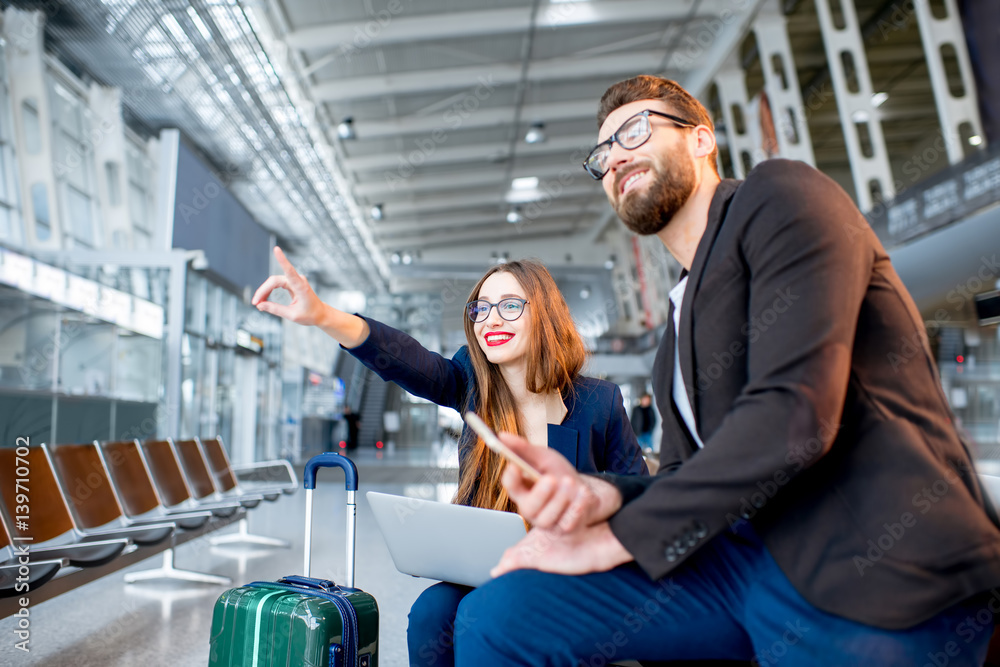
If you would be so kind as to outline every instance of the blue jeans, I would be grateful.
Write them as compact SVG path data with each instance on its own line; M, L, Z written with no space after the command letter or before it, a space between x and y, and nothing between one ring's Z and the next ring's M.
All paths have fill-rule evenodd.
M411 607L408 618L407 641L408 645L409 663L411 667L452 667L454 663L454 643L456 635L460 636L470 623L467 616L458 617L458 609L461 601L472 589L467 587L449 583L438 583L425 589Z
M738 536L727 532L717 537L668 578L652 581L633 563L605 572L572 577L522 569L502 576L467 594L459 606L459 615L474 619L454 643L457 667L531 665L601 667L620 660L752 660L759 666L820 667L979 667L983 663L993 627L987 604L961 603L927 621L906 630L884 630L821 611L803 599L786 578L754 532L746 525Z
M652 449L653 441L652 432L646 432L648 433L637 434L637 440L640 447L644 452L648 449Z

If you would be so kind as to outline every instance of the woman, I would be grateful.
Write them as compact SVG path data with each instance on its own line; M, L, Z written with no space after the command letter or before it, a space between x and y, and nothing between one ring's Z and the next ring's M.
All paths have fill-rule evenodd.
M414 338L374 320L341 312L320 301L308 284L294 269L278 247L274 253L285 275L269 277L256 292L251 303L259 309L304 325L318 326L384 380L391 380L411 393L462 412L474 409L495 432L505 431L520 434L534 444L556 448L581 471L648 474L616 384L579 375L586 353L566 304L549 272L536 261L515 261L492 267L472 290L464 319L467 342L450 360L424 349ZM453 634L461 631L461 619L456 619L458 604L470 588L441 582L426 589L410 609L408 639L411 665L453 665ZM500 482L505 460L490 450L466 425L459 444L460 474L455 503L506 511L517 511ZM266 299L278 287L290 291L291 305L279 305Z

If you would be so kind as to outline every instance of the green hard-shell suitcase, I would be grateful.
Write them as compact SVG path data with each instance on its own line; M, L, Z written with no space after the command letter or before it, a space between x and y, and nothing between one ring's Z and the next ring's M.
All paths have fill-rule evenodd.
M375 598L354 586L357 471L351 459L329 451L307 461L304 477L306 493L305 576L289 576L273 582L256 582L224 592L215 604L210 641L210 667L378 667L378 610ZM322 467L340 467L345 471L347 494L347 586L338 586L333 581L309 578L312 529L312 510L316 470Z

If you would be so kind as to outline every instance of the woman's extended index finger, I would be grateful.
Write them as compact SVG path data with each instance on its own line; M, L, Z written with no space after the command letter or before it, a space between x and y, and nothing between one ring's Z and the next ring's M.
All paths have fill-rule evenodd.
M275 245L274 254L286 277L291 278L295 278L299 275L294 267L287 258L279 247Z

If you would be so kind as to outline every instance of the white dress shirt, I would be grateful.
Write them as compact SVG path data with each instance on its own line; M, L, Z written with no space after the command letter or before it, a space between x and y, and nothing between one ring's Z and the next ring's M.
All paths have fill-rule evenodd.
M672 391L673 400L685 424L699 448L703 449L704 445L699 435L692 407L683 380L679 354L679 327L681 315L681 307L685 293L688 276L684 276L669 292L669 297L673 305L674 345L674 371Z

